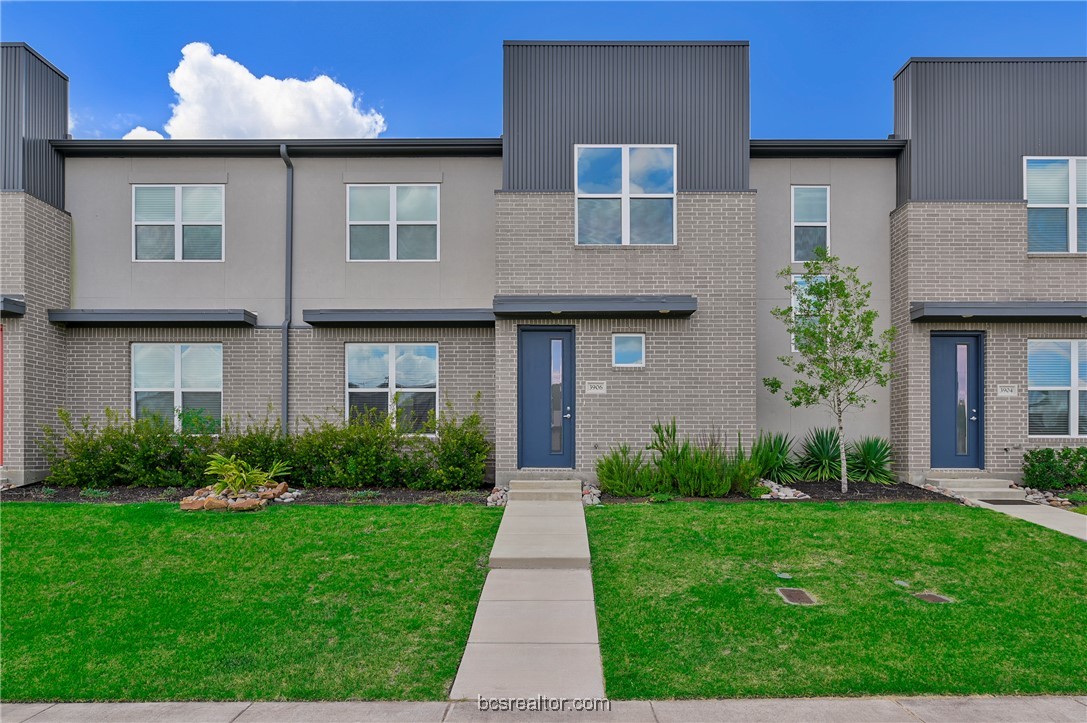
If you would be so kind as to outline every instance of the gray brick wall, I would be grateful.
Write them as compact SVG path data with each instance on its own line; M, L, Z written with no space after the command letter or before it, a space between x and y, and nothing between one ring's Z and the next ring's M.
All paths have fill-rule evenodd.
M976 323L972 322L912 324L909 319L910 301L1083 300L1087 295L1087 256L1066 254L1046 255L1026 253L1026 206L1022 203L910 202L891 214L891 267L892 321L899 330L891 394L891 434L896 453L896 473L917 482L930 468L929 363L930 332L938 330L985 331L985 468L992 473L1019 475L1023 451L1032 447L1084 444L1084 440L1027 438L1026 349L1028 338L1087 338L1087 323ZM1018 397L996 398L997 383L1019 384Z
M575 326L577 375L576 474L591 478L596 458L620 441L638 445L648 442L651 422L676 416L682 432L694 436L716 429L733 441L738 431L748 442L755 432L755 193L683 193L677 197L677 245L673 247L581 247L574 245L574 195L559 193L498 193L496 201L496 269L498 294L692 294L698 298L699 310L690 319L500 319L495 330L495 382L497 468L500 481L514 475L517 462L517 330L519 325L562 324ZM611 366L611 333L627 331L646 332L647 365L640 369L616 369ZM608 381L607 395L585 395L585 381Z
M55 411L63 394L65 354L65 330L50 324L47 319L47 309L67 307L69 302L70 274L71 220L68 214L22 192L1 192L0 197L0 293L25 295L28 310L23 318L3 319L4 393L4 477L16 483L36 481L47 472L40 446L42 426L56 423Z

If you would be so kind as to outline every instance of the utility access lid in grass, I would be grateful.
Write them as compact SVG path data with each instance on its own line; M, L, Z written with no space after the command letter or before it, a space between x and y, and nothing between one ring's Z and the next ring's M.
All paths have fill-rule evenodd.
M951 603L955 601L947 597L933 593L924 592L922 593L915 593L914 596L919 599L926 602L939 604L946 603Z
M818 605L817 601L805 590L798 588L776 588L776 592L780 595L785 602L795 605Z

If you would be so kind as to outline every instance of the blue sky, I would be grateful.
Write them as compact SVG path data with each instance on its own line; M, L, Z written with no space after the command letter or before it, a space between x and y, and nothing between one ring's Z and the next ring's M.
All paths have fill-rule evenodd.
M360 96L363 111L372 108L384 118L384 137L449 137L498 136L501 132L502 39L742 39L751 41L751 133L754 138L885 137L891 130L891 77L909 56L1087 55L1087 3L906 3L451 3L184 3L4 2L0 6L0 35L4 41L26 41L70 76L75 137L119 137L138 124L161 131L177 98L166 77L180 63L182 46L201 40L256 74L307 80L324 73Z

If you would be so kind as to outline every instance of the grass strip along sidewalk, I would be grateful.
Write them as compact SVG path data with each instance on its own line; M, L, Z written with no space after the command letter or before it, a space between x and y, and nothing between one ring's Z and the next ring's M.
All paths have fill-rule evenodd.
M55 700L414 700L443 700L458 668L486 572L486 561L502 512L480 506L280 507L256 514L180 513L176 504L97 505L6 503L1 506L3 675L0 687L4 701Z
M673 503L661 505L615 505L586 510L607 694L617 699L887 695L1087 693L1087 545L1068 536L987 510L931 503L810 503L770 504ZM786 605L774 590L778 587L800 587L812 594L820 604L810 607ZM927 604L911 595L926 590L953 598L950 604Z

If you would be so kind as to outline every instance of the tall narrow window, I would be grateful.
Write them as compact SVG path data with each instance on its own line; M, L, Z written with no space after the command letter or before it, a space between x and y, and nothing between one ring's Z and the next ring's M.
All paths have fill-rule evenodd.
M183 344L137 343L132 345L132 416L138 420L156 417L173 424L175 428L190 431L197 428L198 417L210 422L216 431L222 419L222 345L217 343Z
M133 260L139 261L223 261L224 187L220 185L135 185L133 189Z
M626 145L622 146L575 146L576 229L578 245L675 245L675 198L676 150L674 146Z
M551 393L550 397L551 439L551 453L561 453L563 448L563 339L551 339Z
M352 185L347 187L348 201L348 261L436 261L439 257L439 185Z
M830 214L829 207L829 186L792 186L792 261L799 262L814 260L818 249L828 250Z
M1087 158L1025 158L1024 194L1027 201L1027 231L1028 251L1035 253L1087 253Z
M1029 410L1028 433L1033 436L1087 436L1087 340L1029 340L1028 345L1028 400Z
M398 424L408 431L422 431L431 415L437 416L438 380L438 344L389 344L353 343L346 345L346 415L349 420L374 413L394 414Z

